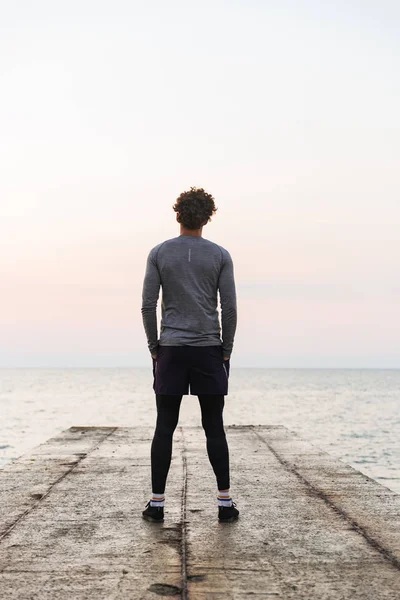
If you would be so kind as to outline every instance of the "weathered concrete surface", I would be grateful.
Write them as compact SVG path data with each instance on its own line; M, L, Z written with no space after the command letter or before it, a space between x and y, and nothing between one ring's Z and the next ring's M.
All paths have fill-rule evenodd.
M151 492L150 469L150 448L153 428L72 427L0 470L0 599L81 600L131 600L164 597L199 599L243 599L248 597L317 600L382 599L397 600L400 596L400 496L280 426L233 426L225 428L230 449L231 493L241 513L238 521L227 524L217 522L216 482L206 451L204 432L200 427L178 427L174 439L173 457L166 490L165 522L161 524L145 522L140 515Z

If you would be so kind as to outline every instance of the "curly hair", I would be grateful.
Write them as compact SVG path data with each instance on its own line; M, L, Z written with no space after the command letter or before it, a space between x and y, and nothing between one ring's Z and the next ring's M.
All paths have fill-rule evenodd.
M186 229L198 229L210 220L212 215L218 210L215 205L213 196L207 192L202 188L191 187L189 191L184 191L176 200L176 202L173 206L174 211L180 214L177 219Z

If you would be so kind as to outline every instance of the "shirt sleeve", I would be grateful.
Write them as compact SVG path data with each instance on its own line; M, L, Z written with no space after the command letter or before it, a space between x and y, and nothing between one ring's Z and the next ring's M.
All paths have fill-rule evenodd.
M143 283L142 296L142 304L141 311L144 328L147 338L148 346L150 353L154 352L158 345L157 316L157 305L161 282L159 271L156 262L156 255L154 247L148 255L145 274Z
M223 261L218 284L220 299L221 311L222 341L223 353L224 357L230 357L232 352L237 323L237 304L233 262L229 252L225 250L223 254Z

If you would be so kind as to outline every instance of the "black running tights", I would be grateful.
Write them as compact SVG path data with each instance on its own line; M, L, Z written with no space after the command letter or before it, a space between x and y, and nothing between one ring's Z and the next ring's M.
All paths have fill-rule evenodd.
M164 494L167 477L171 462L173 434L178 422L182 395L162 395L156 394L157 414L156 427L151 447L151 459L152 493ZM205 431L206 439L206 446L209 459L217 480L218 491L230 488L229 471L229 451L223 424L224 395L198 395L202 417L202 425Z

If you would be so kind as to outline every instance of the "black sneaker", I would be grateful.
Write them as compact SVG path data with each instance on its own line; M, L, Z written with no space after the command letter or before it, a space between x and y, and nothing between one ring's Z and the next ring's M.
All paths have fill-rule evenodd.
M232 501L232 506L228 507L224 506L219 506L218 509L218 518L220 522L231 522L237 519L239 515L239 511L236 507L235 509L236 503Z
M146 505L145 509L142 513L143 518L150 521L159 522L163 522L164 520L164 507L150 506L150 500Z

